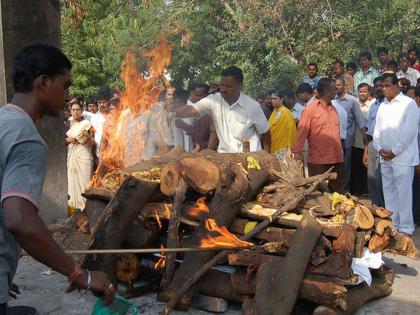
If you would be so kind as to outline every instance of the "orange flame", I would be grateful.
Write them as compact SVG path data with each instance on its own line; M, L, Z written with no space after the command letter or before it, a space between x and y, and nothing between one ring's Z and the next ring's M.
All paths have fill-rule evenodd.
M158 223L159 229L160 231L162 228L162 224L158 214L156 210L154 210L157 223Z
M206 219L204 222L205 229L209 232L215 232L219 234L218 236L212 237L208 234L205 238L201 238L200 247L206 248L217 247L246 247L253 246L253 243L248 242L240 240L233 234L228 231L225 226L219 227L216 223L214 219Z
M207 197L200 197L196 202L197 207L190 208L188 211L188 215L192 217L199 217L202 215L207 214L209 213L209 209L205 202L206 198Z
M149 127L150 123L148 120L150 113L151 106L157 102L159 96L164 89L162 83L165 87L168 83L164 76L166 69L171 62L172 54L172 45L167 41L165 37L161 36L158 44L155 48L139 53L140 57L149 59L147 68L141 73L137 67L137 58L135 54L128 52L125 57L122 67L121 78L124 83L125 90L120 93L120 102L117 113L113 114L108 114L104 125L103 136L107 140L107 144L105 148L101 148L99 165L92 182L92 186L97 187L102 185L101 179L105 174L117 169L121 169L132 165L140 161L145 151L146 140L150 133Z
M165 203L164 204L165 210L165 214L164 214L166 219L169 219L171 214L171 212L168 205Z
M161 253L161 257L159 259L155 264L155 266L154 264L155 269L161 269L165 267L166 263L166 255L165 257L163 250ZM161 249L164 249L164 246L162 245L160 245Z

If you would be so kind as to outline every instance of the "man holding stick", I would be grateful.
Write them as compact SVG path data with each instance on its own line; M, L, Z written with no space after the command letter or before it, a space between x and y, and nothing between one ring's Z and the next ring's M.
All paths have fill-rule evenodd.
M16 55L13 77L13 81L15 93L10 103L0 109L0 189L1 193L0 214L0 315L7 315L8 292L15 274L21 247L34 258L67 277L69 282L79 288L91 290L96 293L104 295L106 305L112 302L115 290L104 273L83 270L56 244L47 228L37 213L47 165L47 147L34 125L43 115L58 116L64 106L71 80L70 72L72 65L66 56L55 47L41 44L26 46ZM28 313L26 308L25 314L35 313L34 309Z

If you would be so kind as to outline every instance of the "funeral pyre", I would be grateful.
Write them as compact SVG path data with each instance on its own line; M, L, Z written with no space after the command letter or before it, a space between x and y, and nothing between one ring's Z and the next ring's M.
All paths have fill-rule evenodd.
M70 218L65 229L58 230L55 235L65 249L174 248L227 247L224 251L210 251L183 253L163 253L159 255L112 254L79 256L83 268L104 270L119 288L121 294L131 297L157 290L159 300L167 303L167 314L174 308L186 310L192 305L197 294L242 304L243 314L289 314L294 310L299 313L302 306L327 307L339 314L350 314L371 299L389 295L392 290L393 270L382 264L380 256L378 265L370 270L371 280L358 276L356 264L367 255L379 255L383 250L413 256L416 250L411 239L398 233L392 226L391 211L375 206L351 196L325 192L326 182L336 175L331 173L304 178L301 165L289 155L283 162L263 151L249 153L223 154L208 150L188 153L177 147L166 155L141 162L123 171L115 171L108 174L102 186L88 189L84 194L87 199L85 211ZM81 226L90 236L88 241L85 233L76 229ZM136 287L139 278L147 283Z

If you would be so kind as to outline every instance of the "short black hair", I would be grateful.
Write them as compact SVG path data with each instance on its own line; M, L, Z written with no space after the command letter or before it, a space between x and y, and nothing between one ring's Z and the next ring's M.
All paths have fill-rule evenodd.
M188 100L188 92L185 90L181 88L176 88L173 94L173 98L174 100L177 99L181 100L182 102L186 104Z
M285 96L285 91L284 91L280 89L276 89L274 90L273 90L271 94L273 94L279 97L280 98L284 98Z
M415 88L415 95L416 97L420 97L420 85L417 85Z
M229 67L224 69L221 74L222 77L232 76L236 82L237 83L243 83L243 79L244 79L242 70L239 68L235 66L231 66Z
M389 53L387 48L385 47L381 47L377 48L376 54L379 55L381 53L389 54L387 53Z
M373 81L374 86L376 83L376 82L381 81L382 82L383 81L383 77L381 76L377 76L379 77L376 77Z
M76 102L73 102L68 104L68 107L71 111L72 106L75 105L79 106L79 108L83 111L82 105L80 103Z
M405 58L408 60L409 60L409 56L408 53L403 53L405 52L401 53L400 52L398 59Z
M371 86L368 84L364 82L362 83L360 83L357 88L357 90L358 90L364 87L368 87L369 91L370 91Z
M195 89L197 85L196 83L189 83L187 89L189 95L191 95L191 94Z
M387 72L382 74L383 80L384 82L387 78L391 78L392 85L393 84L395 85L398 84L398 79L395 73L387 73Z
M45 44L35 44L26 46L19 51L15 57L13 73L13 86L15 92L26 93L32 91L34 80L41 75L46 75L52 77L60 74L64 74L65 70L71 70L72 64L65 54L63 53L57 48L53 46Z
M344 64L341 60L337 60L333 63L335 64L333 65L338 64L343 67L344 67Z
M339 76L335 78L335 81L340 80L344 85L345 83L345 81L343 76Z
M91 96L87 98L86 102L87 106L89 104L93 104L97 105L96 99L93 97Z
M399 78L398 81L402 83L401 84L404 86L406 86L410 87L411 85L411 81L406 78Z
M396 60L392 59L388 61L387 65L388 67L391 66L397 68L398 68L398 62Z
M372 60L372 54L370 52L366 51L363 51L359 53L359 55L358 60L359 60L363 58L367 58L368 60Z
M318 65L316 64L317 63L312 62L308 63L307 67L312 66L316 67L316 69L318 69Z
M107 86L102 86L99 90L96 95L96 100L104 100L109 101L111 99L112 95L112 93L111 89Z
M206 89L205 90L205 94L208 95L209 91L209 85L204 83L198 83L197 85L196 83L195 89L200 88Z
M116 95L114 97L113 95L109 101L110 105L112 105L116 107L119 107L120 103L120 97Z
M291 99L295 99L296 97L294 93L290 90L289 91L288 89L283 92L284 97Z
M310 84L306 83L302 83L297 87L296 92L296 94L303 93L313 94L313 89Z
M414 47L410 47L407 51L408 54L412 52L415 52L417 56L420 54L418 48L413 46Z
M346 68L348 68L357 69L357 65L353 62L349 62L346 64Z
M335 82L334 80L330 78L326 78L324 77L319 80L316 88L319 96L323 96L328 89L330 88L331 84L331 83Z

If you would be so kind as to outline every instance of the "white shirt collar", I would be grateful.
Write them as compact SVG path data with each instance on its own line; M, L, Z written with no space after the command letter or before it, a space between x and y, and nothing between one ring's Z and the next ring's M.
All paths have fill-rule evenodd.
M230 107L232 108L237 105L238 105L243 108L245 107L244 97L242 92L241 90L239 97L236 102L231 105Z
M390 99L386 98L384 100L388 103L398 102L403 96L404 98L404 95L401 91L395 98L390 101L388 100Z

